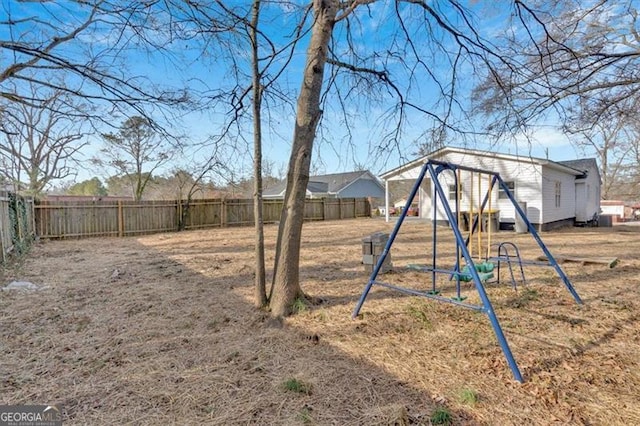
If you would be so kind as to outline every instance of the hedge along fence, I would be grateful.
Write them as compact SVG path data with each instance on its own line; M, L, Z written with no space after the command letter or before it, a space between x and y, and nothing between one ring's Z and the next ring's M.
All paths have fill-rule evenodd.
M189 201L183 200L153 201L40 201L35 203L35 212L36 234L42 238L75 238L99 236L128 236L191 229L236 226L252 226L254 222L253 199L198 199ZM371 208L368 198L349 198L347 199L307 199L305 206L305 220L335 220L371 216ZM263 219L265 223L273 223L279 221L283 200L263 200Z
M0 261L5 263L10 255L20 255L26 251L34 238L34 204L33 199L23 197L11 192L2 192L0 195L0 248L1 254Z

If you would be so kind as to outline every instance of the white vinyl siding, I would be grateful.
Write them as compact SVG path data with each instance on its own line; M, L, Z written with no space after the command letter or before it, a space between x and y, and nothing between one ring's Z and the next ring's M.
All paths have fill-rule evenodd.
M436 159L443 161L489 171L498 172L505 182L510 181L514 182L515 187L514 195L517 201L523 200L527 202L527 214L532 223L540 223L542 203L540 195L542 178L540 165L532 163L526 156L521 160L511 159L489 155L483 156L454 152L450 152L445 155ZM460 209L464 211L470 210L470 201L473 200L473 209L477 210L482 200L478 201L478 197L484 197L488 189L490 182L486 175L482 175L481 182L481 190L478 192L478 173L473 174L473 183L470 173L462 171L461 181L463 186ZM514 223L516 214L514 207L509 199L499 199L499 186L496 182L492 189L491 210L499 210L500 221ZM448 195L449 185L454 185L454 177L452 172L447 171L440 173L440 181L445 194ZM446 215L439 199L437 221L446 220ZM455 210L454 203L450 202L451 210ZM485 208L489 208L488 202Z
M544 177L542 186L543 206L543 222L548 223L576 217L575 192L575 176L567 174L552 168L544 166L543 169Z

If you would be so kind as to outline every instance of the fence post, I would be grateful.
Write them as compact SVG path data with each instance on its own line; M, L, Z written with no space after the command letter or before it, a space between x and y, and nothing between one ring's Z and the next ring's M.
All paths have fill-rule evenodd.
M123 208L123 204L122 200L118 200L117 202L118 208L118 231L119 237L123 237L124 235L124 221Z
M226 219L226 203L224 197L221 201L220 215L221 221L221 228L225 227Z
M183 207L182 202L182 198L180 198L176 200L177 211L177 215L176 220L177 218L176 231L180 231L184 228L185 228L182 222L182 211Z
M31 217L31 225L30 223L32 236L35 240L36 236L36 230L35 209L35 197L32 197L31 200L30 206L31 214L30 219Z
M4 226L7 222L4 218L4 208L2 204L0 204L0 249L2 252L2 263L6 263L6 256L4 242ZM1 197L0 201L4 201Z

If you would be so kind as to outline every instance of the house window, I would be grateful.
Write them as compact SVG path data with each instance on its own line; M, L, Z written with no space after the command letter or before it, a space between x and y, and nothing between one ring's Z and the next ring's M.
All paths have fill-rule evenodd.
M506 191L503 188L501 184L499 187L498 198L501 199L507 199L509 198ZM504 184L508 187L509 191L513 194L515 193L515 181L504 181Z
M561 183L560 181L556 181L555 184L555 207L558 208L561 206Z
M449 187L449 200L451 201L455 201L457 196L456 189L456 185L454 184L450 184Z

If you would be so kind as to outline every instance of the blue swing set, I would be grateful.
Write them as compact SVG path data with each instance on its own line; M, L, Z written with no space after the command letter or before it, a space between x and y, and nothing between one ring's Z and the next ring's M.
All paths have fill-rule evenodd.
M373 285L377 285L411 295L420 296L440 302L444 302L482 312L487 315L509 366L516 381L523 383L523 377L515 360L483 284L493 276L493 261L497 261L499 282L500 263L507 263L511 274L512 282L515 289L515 280L511 264L518 264L524 281L523 264L553 267L567 289L578 304L584 304L558 263L546 247L535 228L529 220L509 189L498 173L430 159L424 164L408 198L405 206L376 264L352 314L353 320L357 317ZM433 183L434 191L433 199L432 266L408 265L410 269L431 273L432 283L431 289L425 291L408 288L377 280L381 268L406 217L408 211L427 173ZM549 262L525 262L521 260L516 246L512 243L502 243L498 245L498 256L491 258L487 255L484 261L475 262L469 248L470 240L475 230L480 229L483 211L491 201L491 192L494 185L499 185L513 205L517 216L525 223L529 232L543 252ZM491 177L488 188L479 207L478 214L470 220L470 233L465 239L459 227L460 196L460 170ZM440 200L456 240L456 263L453 270L437 268L436 264L437 252L437 232L436 219L438 200ZM456 190L455 215L439 180L440 174L446 171L453 172ZM448 274L450 280L456 280L456 297L443 297L436 287L436 278L437 274ZM465 302L465 298L461 296L461 282L474 282L481 303L477 305ZM461 258L467 263L464 267L460 268ZM510 255L509 249L517 255Z

